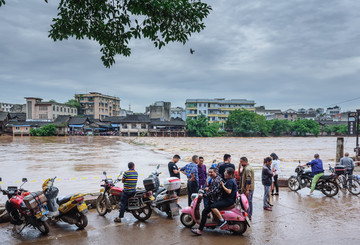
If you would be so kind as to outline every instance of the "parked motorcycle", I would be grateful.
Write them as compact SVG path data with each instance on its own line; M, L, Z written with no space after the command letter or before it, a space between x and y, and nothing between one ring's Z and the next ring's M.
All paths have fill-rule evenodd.
M42 192L34 192L32 193L25 190L21 187L27 182L27 179L23 177L22 182L23 182L19 189L17 186L8 186L7 190L3 190L0 185L0 190L3 194L8 196L8 199L5 205L7 211L10 215L11 219L11 223L15 225L23 225L17 233L19 234L25 227L30 226L37 229L44 234L48 234L50 229L47 221L47 217L45 216L47 212L46 199ZM0 182L3 180L0 176Z
M223 217L228 223L221 227L221 230L227 230L239 235L243 234L246 230L248 225L250 228L250 222L247 213L243 210L247 210L249 207L247 197L243 194L237 196L236 203L229 207L219 210ZM199 194L195 193L191 195L192 201L191 206L183 208L181 212L180 220L183 225L188 228L192 227L196 224L200 224L201 219L200 210L200 204L203 198L198 195L204 193L204 191L200 189ZM208 216L205 224L205 228L211 229L215 229L219 221L216 215L211 212Z
M121 196L123 192L123 188L117 187L114 185L118 182L121 181L120 176L123 174L121 173L115 181L107 177L105 170L103 173L105 177L101 182L105 182L101 186L100 194L96 202L96 208L99 215L103 216L115 209L120 209L120 204ZM128 199L128 205L125 212L131 212L134 217L140 221L144 221L150 218L152 211L151 204L153 199L152 195L152 191L154 188L154 183L150 181L146 182L146 184L144 179L145 190L136 191L134 195Z
M69 195L64 197L58 198L57 197L59 190L54 184L56 177L52 178L49 178L44 182L42 187L45 195L48 200L48 206L49 212L46 216L53 222L63 221L70 224L75 224L78 228L82 229L86 227L88 223L88 220L86 214L88 212L88 208L84 200L85 194L78 193Z
M173 217L179 215L179 210L180 208L178 204L178 198L176 194L176 190L180 188L181 183L179 178L173 177L167 178L164 183L164 187L160 187L159 175L161 174L158 170L160 165L157 165L156 171L149 175L148 179L153 179L154 181L155 187L153 191L153 195L155 199L152 204L152 207L160 210L161 211L166 213L168 217L172 218Z
M312 171L310 170L305 170L305 167L298 165L295 170L295 171L297 175L295 176L291 176L288 180L288 185L289 189L293 191L297 191L306 187L311 188L312 179L313 179ZM335 196L338 193L339 189L338 185L336 181L336 176L333 174L329 175L324 175L320 178L316 184L315 189L320 191L324 194L329 197Z

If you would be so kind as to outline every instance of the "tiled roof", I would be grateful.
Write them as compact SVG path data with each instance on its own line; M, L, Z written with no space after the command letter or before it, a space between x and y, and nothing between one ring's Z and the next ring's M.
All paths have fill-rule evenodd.
M8 116L10 114L7 112L0 112L0 122L4 121Z
M86 117L73 117L68 121L69 125L79 125L84 124L88 121L90 120Z
M186 122L180 119L173 119L170 121L165 121L155 120L151 120L150 126L185 126L186 124Z
M59 115L54 122L55 123L65 123L69 121L71 117L68 115Z
M149 115L129 115L124 118L118 121L120 123L150 123L150 120Z

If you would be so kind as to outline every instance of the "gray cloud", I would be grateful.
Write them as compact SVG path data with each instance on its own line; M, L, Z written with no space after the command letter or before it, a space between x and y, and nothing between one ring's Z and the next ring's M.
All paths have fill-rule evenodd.
M23 103L25 96L37 96L62 102L66 101L76 93L95 91L118 96L122 99L122 107L127 108L130 103L135 111L142 112L145 106L157 100L171 101L174 106L182 106L187 98L213 98L218 97L251 99L256 101L258 105L265 105L269 108L280 108L321 107L357 97L360 86L357 80L359 76L360 52L358 27L360 22L359 10L360 2L353 0L336 1L296 0L292 1L280 0L269 1L263 0L208 0L213 7L211 15L205 21L207 28L199 34L194 34L186 45L173 43L158 51L149 40L135 40L131 43L132 51L131 57L116 57L117 63L110 69L106 69L101 63L98 43L86 40L68 40L60 42L54 42L47 37L52 18L56 16L57 1L50 1L49 5L41 1L7 1L6 5L0 8L0 80L1 90L0 101ZM346 109L360 108L359 100L339 105ZM196 50L194 55L189 54L190 47Z

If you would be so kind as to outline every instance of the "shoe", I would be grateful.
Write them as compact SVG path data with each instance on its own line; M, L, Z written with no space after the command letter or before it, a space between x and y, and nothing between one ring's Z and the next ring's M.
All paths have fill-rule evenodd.
M203 235L197 231L199 230L194 228L190 230L192 231L191 232L198 236L199 236Z
M272 209L269 205L269 207L265 207L264 210L271 211L272 211Z
M121 223L121 218L118 217L114 219L114 222L119 223Z
M307 196L312 196L313 194L311 191L308 195L307 193Z
M277 194L271 193L272 197L273 196Z
M274 195L279 196L279 193L275 193Z
M222 228L223 226L227 224L226 220L222 220L224 221L219 221L219 224L218 222L217 227Z
M272 207L273 205L274 204L270 204L269 202L269 206Z

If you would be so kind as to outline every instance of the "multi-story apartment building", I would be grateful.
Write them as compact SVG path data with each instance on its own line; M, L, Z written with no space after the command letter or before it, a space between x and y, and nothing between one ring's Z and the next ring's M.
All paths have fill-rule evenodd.
M47 101L48 102L42 101L44 99L39 98L29 97L25 97L26 101L26 120L49 120L53 121L54 120L60 115L68 115L73 116L77 115L77 108L75 107L55 102Z
M223 98L217 98L213 99L187 99L185 104L186 106L186 118L195 118L202 114L209 118L209 122L225 123L231 111L238 109L244 109L255 112L255 102L251 100L241 99L235 99L227 100Z
M106 95L96 92L91 92L88 94L75 94L75 98L81 105L81 109L80 114L84 114L91 118L96 119L103 119L109 116L120 116L120 98L118 97Z
M180 118L184 121L186 121L186 110L182 107L172 107L170 111L170 117L173 119Z
M0 102L0 111L6 112L10 112L10 111L13 106L13 104L8 103L4 103Z

